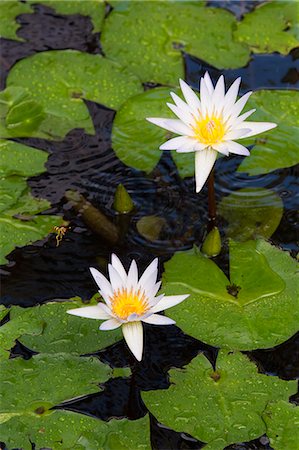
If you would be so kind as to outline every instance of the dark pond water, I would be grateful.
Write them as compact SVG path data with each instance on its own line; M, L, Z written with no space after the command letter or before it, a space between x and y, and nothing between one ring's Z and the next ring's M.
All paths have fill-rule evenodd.
M18 141L49 152L46 173L28 180L33 196L47 198L53 206L46 214L60 214L70 222L71 230L57 249L54 235L44 241L14 250L9 256L9 264L2 267L2 302L6 305L31 306L57 298L69 298L77 295L86 300L94 294L94 285L87 269L93 265L105 265L112 251L118 254L127 266L132 258L136 258L142 270L157 255L163 264L175 251L189 248L194 244L201 244L207 221L206 187L200 194L195 194L194 179L181 180L169 152L164 152L158 165L150 175L127 167L117 158L111 146L111 131L115 112L93 102L86 102L95 126L96 134L92 136L79 129L72 130L63 141L56 142L39 139L18 139ZM116 367L131 366L133 371L132 379L113 379L105 383L103 392L72 401L56 407L88 414L104 420L114 417L139 418L147 413L140 396L140 390L168 387L169 381L167 372L171 366L183 367L199 352L204 352L213 364L217 355L217 350L186 335L175 326L165 328L145 326L145 355L143 361L137 364L122 341L95 354L104 362ZM21 26L18 34L25 42L2 39L1 44L2 71L1 76L1 88L5 87L7 73L16 61L40 51L70 48L92 53L101 53L100 36L93 33L90 19L79 15L65 16L57 15L48 7L36 5L34 14L24 14L17 19ZM234 158L217 160L216 177L217 200L241 187L263 187L272 189L283 199L284 215L271 241L295 254L298 220L295 201L297 168L278 170L267 175L251 177L235 172L242 158ZM137 210L127 220L128 233L122 242L112 247L95 232L92 224L88 225L64 197L66 189L75 189L112 220L118 220L112 207L115 190L118 183L123 183L134 201ZM242 75L242 90L265 88L294 89L298 86L298 73L296 67L299 52L295 50L289 55L255 55L245 68L223 71L228 83ZM256 362L261 372L279 376L285 379L299 378L299 333L285 343L273 349L248 352L249 357ZM153 449L200 449L205 445L187 435L169 430L161 426L151 417L152 445ZM161 215L167 222L159 241L149 242L136 232L136 223L140 217L153 214ZM216 78L221 72L185 53L186 80L196 88L200 76L207 68ZM267 436L253 441L230 446L226 449L270 450ZM218 2L233 10L238 17L259 2ZM30 358L33 353L18 342L10 356ZM228 271L227 248L215 259L224 271ZM298 404L298 395L292 398ZM222 231L224 223L220 222L219 226Z

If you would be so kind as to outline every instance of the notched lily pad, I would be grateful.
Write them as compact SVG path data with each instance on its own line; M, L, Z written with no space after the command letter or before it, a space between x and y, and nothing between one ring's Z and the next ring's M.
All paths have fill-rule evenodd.
M243 188L223 198L219 205L219 214L227 220L228 224L226 231L227 236L235 240L244 241L261 237L266 238L270 238L277 228L281 220L283 212L283 203L280 197L274 192L270 190L261 188Z
M45 171L45 164L49 155L41 150L9 140L0 139L0 176L6 176L16 175L26 177L37 175Z
M241 21L237 23L237 29L234 33L235 39L242 43L247 44L254 53L266 53L279 52L283 54L288 54L290 50L298 46L299 42L296 28L298 20L298 6L296 1L273 1L262 4L252 12L248 13Z
M242 144L247 146L254 145L250 157L244 158L238 169L239 172L246 172L250 175L257 175L267 173L277 169L293 166L299 162L298 148L299 134L299 93L295 91L271 91L261 91L255 92L249 100L247 105L248 109L257 108L253 116L253 121L269 121L274 122L279 126L272 130L259 136L246 139L242 139Z
M143 392L142 397L146 405L153 415L163 424L179 432L188 433L201 441L210 443L207 448L222 449L228 445L237 442L249 441L258 437L267 431L262 416L267 404L271 400L285 400L296 391L296 381L283 381L275 377L271 377L258 373L257 367L244 355L238 352L234 353L220 350L216 363L216 370L214 371L210 363L202 354L197 356L184 370L170 370L170 387L166 390Z
M285 341L298 331L299 315L297 262L290 257L288 253L282 251L262 240L241 243L230 241L230 278L229 280L216 264L201 254L197 249L175 254L170 261L165 264L164 280L163 289L166 295L188 293L192 294L182 305L178 305L166 312L185 332L200 340L212 345L231 349L248 350L273 347Z
M42 52L17 62L8 75L7 86L22 88L31 95L31 99L41 105L46 115L39 130L34 134L39 137L54 138L63 138L72 128L85 128L87 133L94 133L93 125L87 108L82 99L95 101L113 109L118 109L127 98L142 91L142 86L139 80L134 75L117 64L99 55L93 55L71 50Z
M267 427L267 436L269 437L271 446L277 450L298 450L299 436L299 407L282 400L280 401L270 403L264 413L263 418Z
M108 422L101 421L92 417L67 411L57 410L48 415L44 414L39 417L35 416L24 415L12 418L9 422L0 426L1 437L9 448L21 448L24 450L32 450L31 442L34 442L37 448L51 448L57 450L121 450L148 450L150 446L149 418L148 415L141 419L132 421L126 419L118 420L113 419Z
M16 17L21 14L33 12L30 7L27 3L20 2L16 0L7 0L0 2L0 12L1 16L0 27L0 37L9 39L18 40L22 40L17 36L16 32L20 25L16 21Z
M88 353L92 353L104 348L116 342L122 338L122 334L120 329L109 331L100 331L99 326L101 322L98 320L87 319L67 314L67 310L87 305L79 300L75 301L61 302L54 302L30 308L14 308L11 314L11 319L16 319L20 320L27 310L31 310L32 316L37 320L42 323L42 330L37 336L31 337L27 335L21 336L19 340L27 347L36 351L41 352L54 354L63 352L78 355Z
M122 66L127 67L139 76L142 81L176 85L179 77L183 77L184 73L182 50L202 59L218 68L226 68L241 67L246 64L249 58L249 51L247 47L233 39L232 32L237 22L233 15L226 11L218 8L206 8L203 2L158 2L153 9L151 2L134 1L123 4L113 10L105 20L101 40L105 54L109 58L118 61ZM118 38L119 30L122 30L122 39Z

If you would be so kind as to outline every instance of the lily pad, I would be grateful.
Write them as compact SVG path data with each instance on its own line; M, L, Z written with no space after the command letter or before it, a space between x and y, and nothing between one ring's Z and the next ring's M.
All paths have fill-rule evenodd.
M277 228L281 220L283 212L283 203L280 197L274 192L270 190L261 188L243 188L223 198L219 205L219 214L227 220L228 224L226 231L227 236L235 240L244 241L257 238L257 237L270 238Z
M0 423L4 423L16 416L22 417L24 415L40 416L47 413L49 409L65 400L100 391L99 385L108 379L112 373L112 369L98 360L91 358L84 358L72 355L60 354L58 353L54 355L37 355L28 360L18 358L2 361L0 365L1 369L0 374L1 383L0 394L1 402Z
M67 411L56 410L49 414L45 414L40 416L32 415L23 415L19 417L12 418L9 422L0 426L0 431L1 437L9 448L21 448L24 450L32 450L31 442L34 442L37 448L51 448L57 450L133 450L148 450L151 446L150 445L149 419L148 415L141 419L132 421L126 419L118 420L112 420L108 422L101 421L94 418Z
M298 6L296 1L273 1L262 4L252 12L246 14L242 21L238 22L236 31L234 33L235 39L242 43L247 44L254 53L266 53L279 52L283 54L288 54L291 50L299 45L298 36L296 30L296 26L298 22Z
M144 82L151 82L176 85L179 78L184 76L184 68L182 50L197 57L218 68L243 67L249 61L249 49L241 43L234 41L232 32L237 23L233 15L227 11L217 8L206 8L203 2L157 2L153 8L152 2L135 1L125 3L111 12L105 21L101 37L101 41L106 57L117 61L123 66L129 68ZM119 39L119 30L122 30L122 39Z
M151 215L149 216L144 216L138 220L137 224L136 225L137 230L141 236L150 241L155 241L159 239L161 231L166 224L166 220L163 218L155 215Z
M10 320L0 327L0 361L4 359L8 359L10 355L10 350L15 344L15 340L22 336L28 335L30 334L34 336L42 332L42 325L41 321L36 318L33 313L30 309L24 309L24 313L22 317L16 318L14 320ZM12 313L15 307L10 308L12 309L5 309L0 312L4 314L3 318L10 310Z
M22 3L16 0L8 0L0 2L0 12L1 16L0 27L0 37L10 39L18 40L22 40L17 36L16 32L20 25L15 20L17 16L24 13L28 13L32 12L30 6L26 3Z
M17 62L8 74L7 87L21 87L31 95L31 99L43 107L46 116L41 125L40 129L36 132L36 136L51 138L63 138L67 132L74 128L84 128L87 133L94 133L94 128L87 108L82 99L95 101L113 109L118 109L127 98L142 91L142 86L137 78L128 71L117 64L99 55L93 55L71 50L42 52Z
M299 136L299 93L294 91L276 91L272 90L255 92L250 99L247 105L249 109L256 108L253 121L272 121L279 125L275 129L254 138L242 139L242 145L254 145L250 157L244 158L238 169L239 172L246 172L250 175L257 175L267 173L277 169L293 166L299 162L298 146Z
M37 175L45 171L45 164L48 157L48 153L38 149L12 141L0 139L0 176L6 176L16 175L26 177Z
M271 445L276 450L298 450L299 434L299 408L285 401L281 400L282 401L270 403L264 413L263 418L267 427L267 436L269 437Z
M297 262L290 257L288 253L281 250L262 240L241 243L230 241L230 281L216 264L204 256L196 249L175 254L170 261L165 264L163 291L167 295L188 293L192 295L181 305L177 305L166 312L188 334L211 345L232 349L247 350L273 347L285 341L298 331L299 315Z
M93 23L94 28L94 32L100 32L101 30L105 14L105 5L104 0L69 0L43 0L39 1L35 0L30 0L30 3L37 3L41 4L46 5L52 8L59 14L80 14L84 16L89 16Z
M133 97L126 101L117 113L113 123L112 138L112 146L118 156L125 164L144 171L150 173L157 164L162 154L159 148L161 144L174 135L174 134L160 128L146 121L146 117L164 117L173 118L173 114L166 104L167 102L172 101L169 88L155 88ZM194 174L194 154L180 154L173 151L172 155L182 177L191 176ZM180 96L180 91L176 89L171 90Z
M262 415L269 401L282 399L287 400L289 396L296 392L296 381L283 381L275 377L271 377L258 373L257 367L244 355L238 352L234 353L221 350L216 361L216 370L214 371L209 361L200 353L184 370L169 370L171 386L166 390L143 392L142 397L146 405L153 415L163 424L179 432L185 432L202 441L210 444L209 448L217 448L222 449L232 443L253 440L266 432L266 427Z
M27 335L21 336L19 339L25 346L36 351L54 354L63 352L77 354L92 353L116 342L122 338L122 334L120 329L109 331L99 331L100 322L98 320L86 319L65 313L67 310L86 305L79 301L58 302L54 302L30 308L32 316L44 325L38 336L31 337ZM14 308L11 313L11 320L21 320L28 308Z

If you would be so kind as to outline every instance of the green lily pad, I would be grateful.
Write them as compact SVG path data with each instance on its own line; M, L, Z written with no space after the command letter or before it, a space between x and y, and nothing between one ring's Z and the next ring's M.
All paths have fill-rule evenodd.
M176 85L179 78L184 76L184 68L182 50L202 59L218 68L243 67L249 61L249 49L241 43L234 41L232 32L238 21L227 11L217 8L206 8L202 2L158 2L153 6L152 2L135 1L133 2L125 2L111 12L105 21L101 37L101 41L106 57L118 61L121 65L130 69L144 82L154 82L164 84ZM122 30L122 39L119 39L119 30Z
M87 305L79 301L55 302L29 308L34 318L43 324L43 328L37 336L31 337L27 335L21 336L19 340L27 347L36 351L54 354L63 352L76 354L93 353L116 342L122 338L122 333L120 328L116 330L108 331L99 331L100 321L74 316L66 313L67 310ZM27 309L19 308L14 308L11 313L11 319L21 320L22 316L26 313Z
M45 113L43 107L38 103L32 99L30 94L26 92L23 88L15 87L10 87L0 92L0 104L1 108L0 113L0 135L2 138L21 137L29 137L37 133L38 130L45 117Z
M250 157L244 158L238 169L239 172L246 172L250 175L257 175L267 173L277 169L293 166L299 162L298 148L299 134L299 93L294 91L276 91L272 90L255 92L250 99L247 105L248 109L255 108L257 109L253 116L253 121L269 121L277 123L278 127L266 133L240 141L244 145L248 146L254 144Z
M188 433L201 441L210 443L210 448L217 448L222 449L232 443L253 440L266 432L266 427L262 415L269 401L282 399L287 400L289 396L296 392L296 381L285 381L258 373L257 367L244 355L238 352L234 353L220 350L216 364L216 372L212 368L210 363L202 354L197 356L184 370L169 370L171 386L166 390L143 392L142 397L146 405L153 415L163 424L179 432Z
M12 141L0 139L0 177L15 175L26 177L37 175L45 171L45 164L48 157L48 153L38 149Z
M9 309L4 306L5 305L0 305L0 320L1 322L3 318L9 313Z
M22 3L16 0L8 0L0 2L0 13L1 17L0 26L0 37L10 39L18 40L22 40L17 36L16 32L20 25L15 20L17 16L24 13L28 13L32 12L30 6L26 3Z
M263 418L267 427L267 436L269 437L271 445L276 450L298 450L299 434L299 407L296 406L281 400L282 401L270 403L264 413Z
M49 414L39 416L33 415L24 415L12 418L9 422L0 426L1 437L9 448L21 448L24 450L32 450L31 442L34 442L37 448L50 448L57 450L139 450L147 450L151 448L150 442L149 421L148 415L141 419L132 421L126 419L118 420L112 420L108 422L101 421L94 418L67 411L56 410Z
M89 16L93 23L94 28L94 32L100 32L101 30L105 14L105 5L104 0L69 0L42 0L38 2L35 0L30 0L30 3L37 3L41 4L46 5L52 8L59 14L80 14L84 16Z
M288 54L291 50L299 45L298 37L296 34L296 26L298 22L298 6L296 1L272 1L259 6L252 12L246 14L242 21L238 22L236 31L234 33L234 38L240 42L248 45L253 52L258 53L266 53L279 52L283 54Z
M98 360L91 358L84 358L76 356L58 353L54 355L37 355L28 360L18 358L2 361L0 365L1 369L1 388L0 395L1 401L0 424L9 421L12 417L25 415L40 416L47 413L49 409L65 400L100 391L99 384L104 382L110 377L112 369Z
M274 192L270 190L261 188L243 188L223 198L218 207L219 214L227 220L228 224L226 231L227 236L236 240L244 241L257 238L257 237L270 238L277 228L281 220L283 212L283 203L280 197Z
M42 325L41 321L36 318L33 313L30 309L24 309L24 313L22 318L17 318L14 320L10 320L0 327L0 361L9 358L11 348L15 345L15 340L22 336L30 334L34 336L42 332ZM10 308L12 309L5 309L0 312L4 314L2 318L10 311L12 313L15 307Z
M269 348L282 343L298 331L299 313L297 270L297 262L291 258L288 254L262 240L241 243L230 241L230 281L215 263L204 256L196 249L190 251L177 253L165 265L163 289L166 295L191 293L191 296L185 302L170 309L167 313L185 332L198 339L212 345L231 349L248 350L260 348Z
M154 88L131 98L126 101L117 113L113 123L112 136L112 146L118 156L125 164L144 171L150 173L157 164L162 154L159 148L162 143L175 135L146 121L146 117L159 117L174 118L173 114L166 104L167 102L172 101L169 88ZM194 174L194 154L179 154L173 150L172 155L174 160L182 177L191 176ZM180 91L176 89L171 90L180 96Z
M87 108L83 101L85 99L101 103L110 108L117 109L127 98L142 91L142 87L139 80L124 68L100 55L93 55L71 50L42 52L17 62L8 74L7 87L21 87L30 95L32 100L41 105L46 115L35 135L40 137L55 138L63 138L67 132L74 128L83 128L89 133L94 133L94 128Z

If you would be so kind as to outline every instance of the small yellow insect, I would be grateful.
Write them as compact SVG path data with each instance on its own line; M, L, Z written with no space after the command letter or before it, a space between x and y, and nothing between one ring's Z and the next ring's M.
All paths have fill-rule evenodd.
M56 247L58 247L67 231L71 230L70 229L70 227L66 226L54 226L53 229L56 233Z

